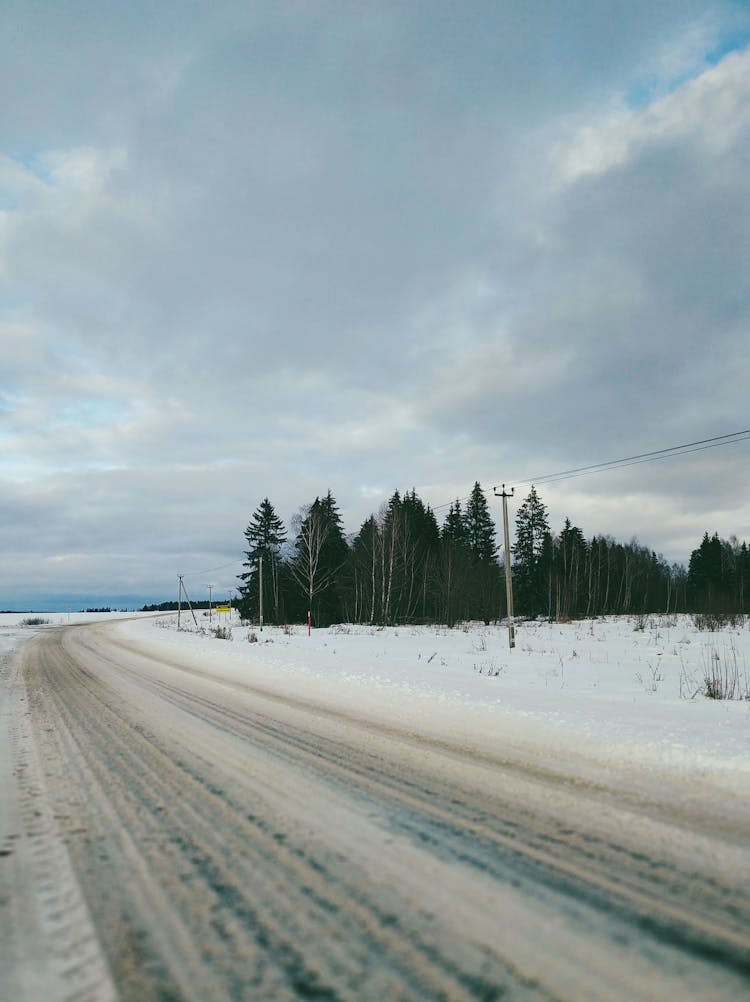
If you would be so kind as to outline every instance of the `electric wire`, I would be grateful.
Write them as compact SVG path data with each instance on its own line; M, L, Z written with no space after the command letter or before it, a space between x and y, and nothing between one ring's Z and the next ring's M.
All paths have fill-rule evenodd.
M240 560L234 560L227 563L214 567L203 570L189 571L179 575L178 576L183 578L194 577L211 573L234 566L238 566L244 563Z
M645 462L650 462L719 447L741 441L746 441L750 435L750 429L740 431L670 447L576 468L514 482L514 484L548 483L560 481L598 472L604 472L611 469L623 468Z
M552 484L591 475L681 456L734 444L750 440L750 428L738 431L678 445L650 451L625 457L529 478L508 481L504 486L515 487L539 484ZM234 560L227 563L203 570L187 572L179 576L183 578L200 576L233 567L242 566L243 560ZM433 512L451 507L455 503L466 503L471 495L431 507Z
M691 442L589 465L523 479L510 479L504 483L508 487L518 487L528 485L559 483L566 480L650 462L654 462L750 440L750 428L738 431ZM470 495L431 507L434 512L448 508L456 502L463 503L469 500Z

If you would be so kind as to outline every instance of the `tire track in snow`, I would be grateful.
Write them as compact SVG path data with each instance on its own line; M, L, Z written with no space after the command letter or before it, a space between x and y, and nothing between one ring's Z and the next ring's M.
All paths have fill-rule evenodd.
M138 972L128 958L110 958L121 991L130 998L148 998L149 980L158 982L160 993L176 992L182 998L203 999L229 993L246 977L250 998L477 998L477 975L457 976L433 946L405 937L393 912L362 900L355 887L334 877L347 863L336 856L328 865L286 844L284 819L275 824L228 801L224 792L194 771L195 766L166 754L140 724L132 720L124 729L121 711L111 694L67 656L50 647L41 657L55 712L39 708L42 719L57 718L56 748L48 757L76 767L81 788L89 790L87 810L107 839L106 864L120 874L107 879L124 887L117 925L134 928L143 940L151 940L151 954L143 945ZM99 873L88 874L88 849L78 859L82 882L99 884ZM76 736L77 749L66 747L86 716L86 745ZM306 947L313 931L319 941L314 952ZM164 901L154 900L154 885L163 889ZM144 921L150 913L159 916L157 925ZM119 949L113 938L109 949Z
M8 792L10 807L6 825L15 830L0 832L0 866L12 868L10 905L12 933L5 945L8 955L2 967L5 972L0 988L7 987L6 998L15 996L27 1002L57 999L67 1002L110 1002L116 998L116 992L88 909L75 874L52 806L28 710L28 695L15 662L9 659L3 672L11 705L8 716L9 745L14 779L13 790Z
M412 999L619 999L733 999L747 984L743 948L733 938L748 909L747 884L735 901L737 918L727 909L727 883L674 861L668 854L637 867L638 838L614 837L622 820L654 824L610 803L573 783L568 791L538 773L474 762L459 751L276 701L255 693L195 678L133 652L119 652L105 630L91 628L42 637L25 666L34 693L34 722L60 803L66 803L69 849L123 998L168 997ZM704 894L703 920L687 914ZM565 804L581 817L558 819Z
M149 679L146 683L155 693L251 743L262 737L262 744L284 758L338 781L343 789L357 789L371 800L392 805L391 821L426 841L428 820L431 841L449 851L456 834L473 835L473 843L460 845L461 858L500 878L507 876L507 867L497 865L510 853L516 870L525 864L540 869L538 878L608 907L615 906L630 922L650 929L654 936L746 973L750 972L750 897L750 858L730 845L723 848L729 880L718 881L714 871L702 872L700 855L713 855L716 846L692 834L696 859L689 874L666 858L656 859L656 847L674 834L663 823L618 805L613 812L613 792L602 785L590 786L577 780L566 797L559 797L560 776L510 762L488 763L495 785L502 770L517 769L524 776L523 800L505 790L506 801L488 812L485 791L478 795L465 785L445 783L445 767L440 774L414 767L408 776L396 759L384 770L382 757L324 735L280 726L274 718L255 711L243 711L163 680ZM608 825L579 831L571 827L569 807L586 796L600 815L609 814ZM445 745L401 734L397 738L423 755L452 753ZM554 804L530 811L528 801L532 786L542 789L543 798L555 790ZM738 846L750 844L750 826L724 826ZM627 828L634 823L639 825L640 844L628 845ZM644 851L643 838L647 828L653 846L650 857ZM652 813L654 804L640 803L640 812Z

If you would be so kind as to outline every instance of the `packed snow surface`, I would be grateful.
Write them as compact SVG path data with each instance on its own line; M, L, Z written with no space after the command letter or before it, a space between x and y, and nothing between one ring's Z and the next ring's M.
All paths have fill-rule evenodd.
M232 683L241 682L309 700L323 699L329 703L472 742L493 732L508 740L556 742L606 760L610 757L673 770L721 774L747 788L750 772L750 632L747 625L711 632L699 631L689 617L608 618L560 624L537 622L518 624L515 649L509 650L507 628L466 623L451 629L439 626L383 628L343 624L309 632L306 626L250 628L215 613L211 619L198 615L199 632L188 618L192 631L177 631L175 616L136 620L122 624L125 636ZM705 697L705 679L716 673L735 682L737 699L719 700ZM216 626L229 627L230 641L214 637Z
M750 784L749 628L701 633L688 617L520 624L513 652L502 626L408 627L256 628L215 614L180 632L174 615L130 617L100 628L54 631L14 660L6 652L35 634L90 617L49 616L46 624L0 620L0 825L1 880L0 996L61 999L78 976L81 998L145 997L166 971L185 998L224 997L216 985L240 984L249 967L270 979L261 997L298 997L276 990L322 969L332 985L362 986L364 975L451 983L457 969L521 986L541 984L559 998L739 998L747 969L748 795ZM705 695L706 680L730 682L741 699L715 700ZM157 967L134 963L129 943L136 942ZM364 998L392 997L376 980Z

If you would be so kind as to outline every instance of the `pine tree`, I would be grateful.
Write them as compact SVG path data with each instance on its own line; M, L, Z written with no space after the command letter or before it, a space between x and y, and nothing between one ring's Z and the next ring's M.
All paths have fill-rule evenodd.
M273 622L279 622L281 600L280 577L280 552L286 538L283 522L277 515L272 504L266 496L253 514L244 534L248 544L243 565L248 570L238 576L242 583L240 587L240 607L242 615L248 618L260 615L260 562L263 561L263 597L264 617Z

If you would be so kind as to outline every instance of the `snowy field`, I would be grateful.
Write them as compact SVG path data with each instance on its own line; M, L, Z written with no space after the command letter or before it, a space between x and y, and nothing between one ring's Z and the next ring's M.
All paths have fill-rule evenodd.
M11 652L41 629L75 623L93 622L107 620L121 619L124 614L120 612L104 613L23 612L21 613L0 613L0 657ZM44 620L42 624L34 623L35 620Z
M326 702L468 741L492 731L520 745L541 742L593 754L599 759L716 776L746 789L750 774L750 699L718 700L703 696L706 677L718 673L735 681L743 694L750 692L750 629L747 625L714 633L698 631L689 617L649 617L639 630L637 621L621 618L560 624L532 623L518 625L516 649L508 651L507 630L499 626L418 627L378 628L344 625L307 632L306 626L249 628L213 615L212 625L230 626L231 641L218 639L209 632L208 618L198 615L205 634L177 630L174 616L125 623L120 629L137 643L231 682L240 682L307 700Z
M208 617L198 612L199 633L185 614L179 634L174 615L137 614L120 625L123 636L230 682L244 682L284 694L346 707L471 741L479 730L493 730L519 742L553 739L598 755L680 770L733 774L736 780L750 780L750 699L715 700L705 697L706 678L716 674L736 682L738 695L750 694L750 625L727 628L715 633L697 630L690 617L650 616L643 623L622 617L562 624L522 623L517 626L515 650L509 651L506 628L472 623L449 629L442 626L381 628L345 624L308 632L305 625L258 630L214 613L210 626L228 627L232 640L217 639L210 630ZM0 614L0 656L7 654L42 629L74 623L122 619L123 613ZM44 625L24 625L23 621L39 616L47 621Z

